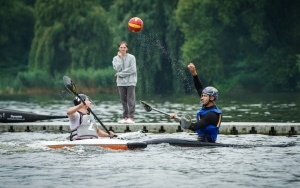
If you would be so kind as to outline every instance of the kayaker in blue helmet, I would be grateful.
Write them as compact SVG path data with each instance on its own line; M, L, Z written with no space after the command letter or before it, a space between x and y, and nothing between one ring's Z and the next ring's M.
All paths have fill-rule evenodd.
M204 88L199 78L194 64L190 63L187 67L193 76L193 80L195 88L200 98L202 106L196 113L196 123L182 123L182 125L190 125L182 128L190 129L198 134L198 141L213 142L217 141L217 136L219 132L219 128L221 123L222 117L222 113L220 109L216 106L215 102L218 98L218 90L211 86ZM170 119L178 118L177 114L174 113L170 115ZM181 118L181 121L185 121L185 118Z
M88 108L90 108L92 104L88 96L84 94L80 94L74 98L74 106L69 108L67 111L67 115L69 119L70 123L70 128L71 132L70 139L71 141L74 140L91 139L101 137L113 137L115 133L111 132L109 134L98 128L96 125L94 117L89 113ZM82 99L85 103L85 104L80 100Z

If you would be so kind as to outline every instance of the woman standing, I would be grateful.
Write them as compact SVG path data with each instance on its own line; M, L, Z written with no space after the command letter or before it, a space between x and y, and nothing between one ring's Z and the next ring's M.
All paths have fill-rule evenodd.
M137 81L137 76L136 59L134 55L128 53L128 46L127 42L123 41L118 44L118 50L119 50L117 54L113 59L112 63L114 69L118 72L114 75L117 77L116 80L119 94L123 108L123 112L122 119L117 122L122 124L127 123L135 123L134 121L135 107L135 88Z

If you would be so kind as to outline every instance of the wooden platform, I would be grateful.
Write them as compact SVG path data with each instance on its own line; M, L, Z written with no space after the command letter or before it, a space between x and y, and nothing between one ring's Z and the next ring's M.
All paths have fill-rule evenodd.
M299 135L300 131L300 123L284 123L262 122L222 122L220 129L220 134L230 134L234 135L241 134L254 134L277 135L288 135L290 136L295 135ZM113 131L116 133L133 132L141 130L148 133L173 133L177 132L188 131L188 130L182 130L178 123L174 122L175 123L142 123L128 124L106 123L104 124L108 129ZM0 132L32 132L36 131L65 132L69 131L69 122L33 122L31 123L0 123Z

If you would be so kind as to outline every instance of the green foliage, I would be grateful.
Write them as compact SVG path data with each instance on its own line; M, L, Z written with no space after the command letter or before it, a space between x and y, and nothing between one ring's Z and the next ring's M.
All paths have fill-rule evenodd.
M52 75L56 72L63 72L69 69L74 69L91 67L98 68L107 66L107 62L110 49L106 47L110 42L111 39L109 27L107 24L106 20L108 16L106 12L96 0L75 0L71 1L67 0L55 0L51 1L45 0L36 0L35 10L37 15L37 20L35 26L35 36L32 43L29 62L29 68L32 70L44 70L48 72Z
M217 19L216 13L217 13L216 7L212 7L217 3L213 1L202 1L193 0L189 1L179 1L177 10L176 11L176 20L185 36L185 41L182 47L183 57L187 62L193 62L199 69L209 84L213 81L218 81L223 74L222 67L223 69L223 61L220 56L217 50L219 43L217 39L219 34L222 30L222 26Z
M72 70L68 73L66 74L77 84L75 85L80 85L81 87L88 88L92 88L95 90L104 91L107 89L111 89L116 87L115 80L115 72L112 67L108 67L110 68L100 69L95 69L91 68L85 69L80 69Z
M5 87L0 87L0 93L9 93L13 92L15 87L19 91L23 90L24 91L36 90L37 91L43 91L56 90L63 87L63 81L62 83L63 74L57 73L53 76L43 71L37 71L33 72L22 72L17 75L16 79L8 78L1 80L0 85L8 85ZM92 69L94 68L72 70L66 74L81 88L86 90L90 90L100 92L108 92L116 88L114 73L116 72L110 67L103 69Z
M14 81L11 81L15 79L12 77L2 77L0 80L0 94L5 94L9 93L7 94L13 93L15 92L14 85Z
M8 1L6 0L0 0L1 11L0 12L0 25L1 23L0 32L0 71L1 77L8 77L12 75L16 74L20 71L25 71L27 68L28 57L31 41L33 37L34 25L34 12L32 7L27 5L21 0Z
M240 1L226 0L154 0L150 1L130 0L30 0L18 0L10 1L0 0L1 7L0 16L0 71L1 75L0 90L11 92L27 88L56 88L60 86L62 77L66 73L80 85L100 91L108 91L115 87L115 80L111 62L118 49L117 44L124 39L129 45L129 52L136 56L137 61L138 77L137 90L138 94L154 94L163 95L188 93L193 90L192 79L185 66L190 62L195 63L199 75L203 81L204 85L215 85L219 90L282 91L300 90L300 21L299 16L300 0L244 0ZM135 16L140 17L144 22L144 29L138 33L133 33L127 30L128 19ZM18 75L13 85L10 80L14 77Z
M297 64L296 65L298 69L299 72L300 70L300 54L297 54L296 57L297 59L296 60Z
M299 82L299 71L296 70L296 55L299 51L299 38L294 30L299 30L299 20L296 15L300 16L296 11L300 6L299 1L288 1L278 0L274 1L264 0L243 0L245 1L219 0L201 1L195 0L185 1L181 0L178 4L176 12L176 19L179 24L181 29L185 36L185 41L182 47L183 57L194 62L199 69L199 73L207 80L209 84L218 84L234 88L234 84L245 89L252 90L253 88L261 90L293 90ZM293 42L291 38L295 39Z
M43 89L50 88L54 86L53 78L50 75L43 71L38 71L34 72L22 72L18 74L17 79L17 83L24 87L25 88L38 88Z
M183 37L176 23L173 18L178 1L171 0L159 1L161 0L148 1L126 0L128 1L116 0L109 11L113 16L109 18L109 23L119 23L112 29L115 36L113 46L117 51L117 45L120 41L125 40L129 43L129 52L136 56L138 69L138 81L137 86L139 94L171 94L174 90L179 91L183 91L182 76L182 64L180 60L180 47L183 41ZM127 30L127 24L129 19L135 16L140 17L144 23L144 29L139 33L132 33Z
M264 82L267 82L264 84L265 90L276 90L295 91L297 83L298 80L299 82L300 75L299 77L299 72L295 63L297 60L296 56L280 49L274 48L269 48L266 52L264 56L264 62L268 62L268 64L264 66L262 66L261 73L264 78ZM284 76L279 76L281 75L286 75ZM272 72L269 71L272 70Z

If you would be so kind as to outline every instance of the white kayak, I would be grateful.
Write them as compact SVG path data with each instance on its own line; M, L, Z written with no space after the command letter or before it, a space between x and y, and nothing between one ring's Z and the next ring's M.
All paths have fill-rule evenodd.
M124 140L107 138L99 138L97 139L89 139L70 141L47 141L43 142L44 145L50 148L56 149L67 148L78 146L92 146L110 149L115 150L129 150L142 149L147 147L147 143L145 142L140 142Z

